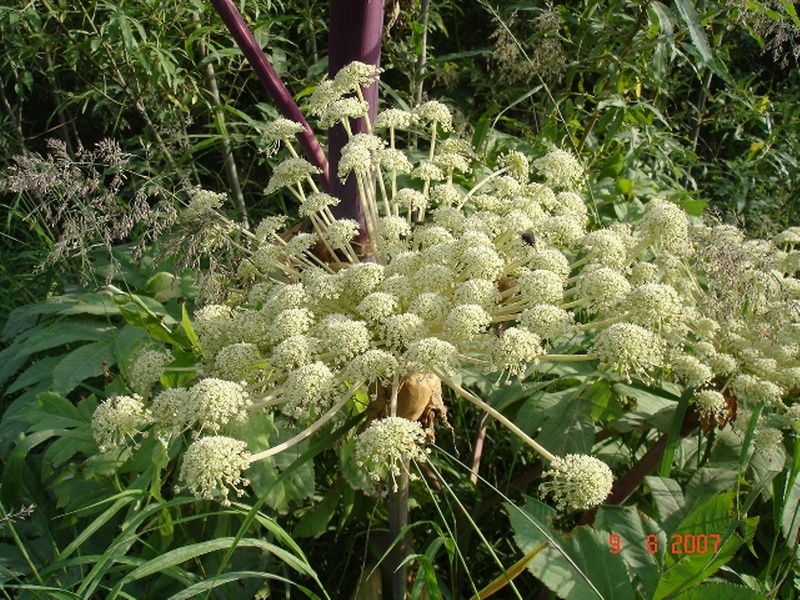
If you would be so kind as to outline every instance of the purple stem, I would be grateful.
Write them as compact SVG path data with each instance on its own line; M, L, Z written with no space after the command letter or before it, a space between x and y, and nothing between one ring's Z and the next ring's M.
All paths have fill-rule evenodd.
M329 74L332 78L341 68L353 61L357 61L379 67L380 63L384 13L384 2L380 0L330 0L329 7ZM356 240L356 249L368 247L367 233L365 227L365 219L358 195L355 179L352 175L343 183L336 176L343 146L347 143L347 136L342 126L336 126L329 131L328 155L330 162L330 192L342 201L334 210L334 215L339 218L349 218L359 223L362 232ZM378 97L378 86L377 81L364 91L364 96L370 107L369 119L373 121L377 113ZM351 123L353 133L362 133L367 130L363 118Z
M322 170L321 178L324 186L330 190L330 183L328 161L322 148L294 99L272 66L263 50L258 44L243 18L231 0L211 0L212 4L233 36L234 39L282 115L286 118L301 124L305 127L305 131L297 134L304 153L309 161ZM378 4L381 2L369 2L369 4Z

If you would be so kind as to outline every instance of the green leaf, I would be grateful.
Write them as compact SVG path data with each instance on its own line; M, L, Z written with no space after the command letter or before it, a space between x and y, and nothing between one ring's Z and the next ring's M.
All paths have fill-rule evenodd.
M669 536L669 547L664 549L666 569L662 575L655 593L652 599L657 600L669 597L703 582L734 557L736 551L745 543L734 531L735 492L728 492L712 498L692 511ZM705 551L701 551L701 539L705 540ZM715 544L718 551L714 552Z
M634 590L629 578L625 564L621 556L609 552L608 534L588 527L581 527L573 531L568 538L564 539L546 524L556 514L552 508L531 497L527 497L524 508L506 504L517 547L526 555L542 543L549 543L528 564L528 569L552 591L560 597L575 600L609 598L626 600L635 598Z
M659 556L653 552L648 552L648 540L653 538L659 548L664 548L668 538L658 523L634 507L603 506L598 509L595 520L595 527L609 533L608 551L612 551L616 546L614 536L618 536L620 554L625 562L629 572L642 586L645 597L650 598L655 592L660 576Z
M646 476L645 481L649 488L661 523L664 528L669 530L685 517L684 506L685 502L682 489L678 483L672 479L653 476Z
M105 369L115 363L114 344L110 342L95 342L76 349L66 355L53 369L54 392L65 395L70 392L82 382L88 379L102 375Z
M327 528L335 512L341 501L343 489L347 486L342 477L338 477L331 488L327 491L321 502L307 510L301 517L292 531L292 536L296 538L301 537L314 537L323 533Z
M749 588L742 586L729 583L719 582L709 582L683 592L676 596L674 600L762 600L766 597Z
M724 63L718 60L714 55L712 49L692 0L675 0L678 11L684 22L687 26L693 46L698 53L703 64L709 68L717 75L727 82L733 85L733 80Z

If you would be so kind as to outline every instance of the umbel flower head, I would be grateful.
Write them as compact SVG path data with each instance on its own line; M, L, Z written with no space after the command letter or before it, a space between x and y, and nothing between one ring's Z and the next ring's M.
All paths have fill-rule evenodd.
M569 454L564 457L557 457L551 462L550 469L542 474L550 480L541 484L539 489L542 495L551 495L556 504L556 508L570 512L590 509L602 503L608 496L612 489L613 477L611 470L605 463L591 456L576 454Z
M108 451L114 447L123 446L140 434L146 435L145 428L151 421L151 413L144 405L141 397L137 395L129 396L114 396L104 401L98 406L93 415L91 425L95 439L101 452Z
M188 491L199 498L220 500L223 505L230 505L229 491L233 489L239 496L244 493L243 487L249 485L249 481L241 475L249 467L251 455L246 449L246 443L229 437L221 436L201 437L190 445L184 454L179 478L184 482Z
M404 473L410 477L414 477L408 470L408 464L411 460L422 462L427 461L427 453L424 447L426 436L420 423L400 417L387 417L372 422L368 428L357 437L352 459L360 467L364 469L375 486L371 491L380 490L379 483L388 483L396 492L398 488L398 480Z

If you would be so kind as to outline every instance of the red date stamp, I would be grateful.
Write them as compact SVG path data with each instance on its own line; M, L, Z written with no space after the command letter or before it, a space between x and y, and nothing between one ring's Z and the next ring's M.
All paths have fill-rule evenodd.
M721 538L720 534L675 534L671 535L667 545L667 551L671 554L677 556L697 554L718 553ZM644 549L649 554L657 554L659 550L659 536L655 534L648 534L644 540ZM609 538L609 552L616 555L623 550L623 539L618 533L610 533Z

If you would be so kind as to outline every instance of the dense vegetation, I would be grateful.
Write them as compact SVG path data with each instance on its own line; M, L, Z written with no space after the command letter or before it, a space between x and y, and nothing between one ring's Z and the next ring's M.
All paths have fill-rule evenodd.
M291 593L332 598L415 597L794 598L800 589L800 228L800 20L791 2L668 2L469 3L429 0L386 3L376 136L350 138L336 174L359 182L362 221L346 221L294 141L295 134L209 3L195 2L41 2L0 8L0 257L0 390L0 591L4 597L110 598L257 597ZM356 99L378 74L354 67L327 87L329 22L325 2L239 2L250 30L324 145L329 125L365 114ZM421 410L402 413L414 395L422 399Z

